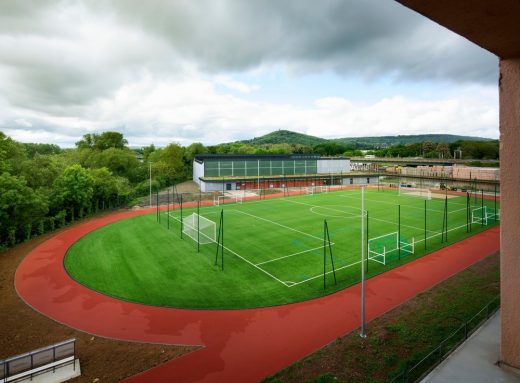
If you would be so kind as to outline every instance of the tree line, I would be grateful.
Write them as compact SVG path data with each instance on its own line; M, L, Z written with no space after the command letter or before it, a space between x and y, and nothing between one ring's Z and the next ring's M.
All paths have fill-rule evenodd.
M451 158L456 151L461 150L462 158L485 159L498 159L498 141L459 141L452 144L441 144L426 142L417 144L397 145L384 149L362 152L359 147L335 142L324 142L314 145L293 144L283 143L256 145L236 143L207 146L197 142L185 147L173 143L159 149L153 145L135 149L129 148L127 140L119 132L106 132L99 134L86 134L76 143L75 148L64 149L52 144L20 143L0 132L0 248L5 248L40 234L54 230L84 217L105 210L136 203L138 198L147 195L149 191L149 171L153 173L152 190L157 190L192 178L192 159L198 154L271 154L318 153L324 156L359 156L366 154L388 157L410 157Z
M149 166L151 165L154 176L152 187L154 191L191 177L191 172L193 156L199 151L205 151L200 143L184 147L174 143L162 148L156 148L152 145L136 150L130 149L122 134L115 132L107 132L100 134L86 134L73 149L62 149L56 145L48 144L29 144L17 142L0 131L0 248L6 248L33 237L66 225L74 221L101 211L131 204L133 200L149 193Z

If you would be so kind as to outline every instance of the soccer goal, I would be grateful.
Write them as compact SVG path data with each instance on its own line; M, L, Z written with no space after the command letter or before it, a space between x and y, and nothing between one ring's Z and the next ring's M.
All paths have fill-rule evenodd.
M216 223L196 213L192 214L183 218L183 233L190 237L196 242L203 244L208 244L216 241Z
M317 187L319 191L319 192L323 193L327 193L329 190L329 186L323 185L324 186L319 186Z
M313 186L311 187L307 187L304 189L306 193L306 194L311 195L315 194L314 193L314 191L315 187Z
M390 262L390 258L395 259L396 255L400 250L403 255L414 254L415 250L415 239L413 238L409 241L401 236L399 241L399 232L394 232L369 239L368 244L368 259L385 265Z
M488 225L490 223L500 220L500 210L485 206L483 207L476 208L472 210L472 217L471 221L472 223Z
M224 204L233 203L237 203L242 204L243 200L243 196L233 195L225 195L223 196L215 196L213 202L215 206L218 206L224 203Z
M432 197L430 189L424 188L402 187L400 185L399 190L399 196L408 196L419 197L424 198L430 200L432 199Z

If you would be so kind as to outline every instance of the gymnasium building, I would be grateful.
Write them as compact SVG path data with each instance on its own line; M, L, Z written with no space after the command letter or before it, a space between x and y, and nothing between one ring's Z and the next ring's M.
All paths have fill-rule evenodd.
M372 174L352 172L350 159L343 157L322 157L316 154L242 155L206 154L195 156L193 164L193 181L199 185L202 192L281 188L292 188L301 187L365 184L378 183L378 175Z

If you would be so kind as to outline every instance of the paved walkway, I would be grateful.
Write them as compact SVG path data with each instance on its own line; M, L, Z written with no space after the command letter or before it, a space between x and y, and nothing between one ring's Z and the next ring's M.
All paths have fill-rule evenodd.
M153 211L154 209L119 213L89 221L62 232L34 249L21 263L16 273L15 284L19 295L36 310L68 326L100 336L125 340L171 344L188 344L206 346L200 350L128 379L132 382L256 382L308 354L359 326L360 287L356 285L331 295L310 301L275 307L245 310L190 310L155 307L121 301L95 292L73 281L63 269L63 258L68 248L76 241L89 232L112 222ZM487 231L368 280L366 285L368 321L375 318L499 249L499 227Z
M500 349L500 314L498 312L451 355L424 379L421 383L444 383L461 382L484 383L520 383L520 376L497 366L496 364L499 359Z

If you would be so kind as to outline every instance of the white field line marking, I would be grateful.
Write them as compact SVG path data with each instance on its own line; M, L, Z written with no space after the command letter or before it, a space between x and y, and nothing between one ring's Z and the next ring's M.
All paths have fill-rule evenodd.
M244 261L267 275L285 286L288 287L287 283L279 279L270 273L248 260L229 248L223 245L224 249L225 249ZM180 220L175 217L171 217L173 218L180 222Z
M317 278L323 277L323 273L321 273L317 275L298 282L293 282L293 284L287 287L289 287L290 288ZM338 271L355 265L361 263L361 261L358 261L353 263L337 268L335 268L335 271ZM327 272L324 274L329 274L333 272L332 270Z
M370 201L376 203L395 205L399 205L394 202L382 201L371 199L369 199L365 198L366 201ZM401 206L410 208L415 209L419 209L423 211L424 211L424 207L421 207L410 205L401 204ZM358 200L360 200L360 198L354 197L348 195L342 194L338 196ZM427 211L437 212L442 213L440 212L444 212L444 210L440 210L428 208ZM453 205L458 205L465 206L465 204L453 202L450 203ZM465 210L465 208L462 208L457 210L453 210L452 212L460 211L461 210ZM441 202L443 201L438 201Z
M292 287L309 281L323 276L323 272L319 274L299 282L293 282L293 284L288 286L290 288ZM349 267L353 266L357 264L361 263L361 261L358 261L335 269L335 272L336 271ZM448 230L448 232L451 231L459 229L466 226L465 224ZM427 240L442 234L442 232L441 232L426 238L428 239ZM424 237L423 239L415 241L416 244L420 242L424 241ZM378 262L381 262L376 260L369 257L368 259ZM332 273L332 270L327 272L324 274L328 274ZM392 251L388 251L387 253L388 253ZM403 248L400 249L403 250ZM394 251L396 250L391 250Z
M361 215L333 208L326 205L320 206L322 205L315 205L303 202L295 201L287 199L284 199L284 201L292 203L304 205L309 206L311 206L311 208L324 208L328 210L339 212L345 214L351 215L351 217L343 216L341 217L346 219L355 218L359 218L362 216ZM355 208L351 208L357 210L362 210Z
M262 220L270 223L284 228L304 235L318 240L323 241L323 238L320 238L315 236L290 227L284 225L271 220L248 213L247 213L243 211L234 209L234 211L238 212L238 213L250 216L254 218Z
M306 250L295 253L288 255L280 257L262 262L256 264L257 266L273 262L286 258L309 252L320 249L321 249L325 246L322 245L322 246ZM333 243L330 244L333 245Z
M448 232L462 228L468 226L465 224L458 226L454 228L447 230L447 232ZM439 232L438 233L426 238L426 240L430 239L439 235L442 235L442 232L443 231ZM414 242L417 243L424 241L424 238L421 239L416 241ZM468 236L467 238L469 238Z
M345 212L342 211L338 209L331 208L330 205L326 205L322 206L313 206L309 209L311 213L322 216L326 217L339 218L361 218L361 215L355 215L355 213ZM339 211L343 212L343 214L350 214L351 216L352 217L347 217L343 215L321 214L321 213L314 211L314 209L322 209L326 210ZM297 201L289 201L291 202L298 203ZM339 206L337 205L331 205L334 206Z
M392 232L387 234L381 235L377 237L370 238L369 241L372 240L373 240L385 237L387 236L396 235L398 234L397 230L396 232Z
M371 215L370 220L375 220L393 225L397 225L397 223L382 219L373 217ZM330 210L336 210L336 211L348 214L352 214L352 217L343 217L346 219L361 217L358 215L354 215L354 213L343 212L343 211L337 209L331 208L327 208ZM306 203L294 201L286 200L288 202L302 204L314 207L322 207L320 206L314 205ZM401 224L402 227L406 227L408 228L422 230L417 227L403 224ZM429 230L427 229L428 232L435 232L437 231Z

